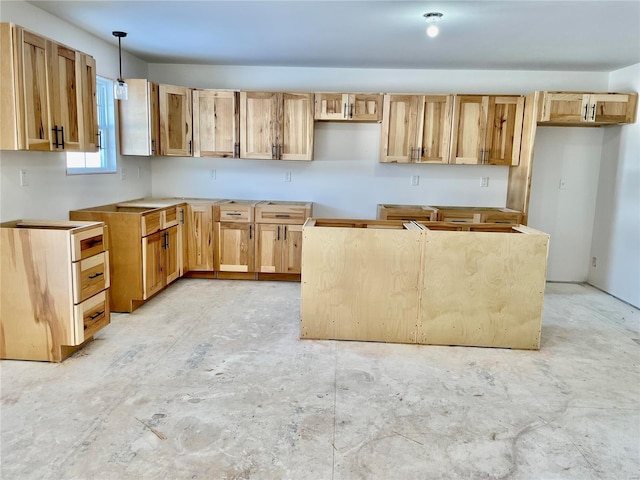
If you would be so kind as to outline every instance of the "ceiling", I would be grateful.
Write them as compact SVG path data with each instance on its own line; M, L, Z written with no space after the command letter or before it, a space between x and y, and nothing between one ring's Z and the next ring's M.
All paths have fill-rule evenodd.
M522 0L500 1L323 1L305 0L165 1L149 0L126 1L76 0L58 1L49 0L28 2L117 45L111 32L118 29L129 33L122 43L123 49L150 63L162 63L377 68L546 70L610 71L640 62L640 1L530 1ZM443 12L440 35L434 40L426 36L423 14L431 11Z

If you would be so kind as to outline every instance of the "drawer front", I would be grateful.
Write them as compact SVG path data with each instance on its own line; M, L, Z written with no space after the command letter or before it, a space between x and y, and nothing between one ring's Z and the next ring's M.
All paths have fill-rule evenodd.
M309 209L302 207L288 207L284 208L264 207L257 206L256 209L256 223L289 224L297 224L302 225L310 215Z
M178 207L172 207L163 211L164 214L162 228L163 229L178 225L180 220L178 212Z
M156 211L143 215L141 218L141 231L143 237L151 234L161 230L162 225L163 221L162 219L164 212L160 211Z
M73 264L73 284L74 304L80 303L99 292L110 286L109 257L109 252L103 252Z
M101 329L110 323L110 315L108 297L108 291L103 291L77 305L74 307L75 333L75 345L79 345L91 337Z
M228 206L221 205L219 208L219 222L235 222L248 223L253 221L252 217L253 207L248 207Z
M479 213L475 213L472 211L460 211L456 210L452 211L440 210L438 212L438 221L458 223L481 223L482 219L482 215Z
M483 215L482 222L486 223L505 224L510 224L517 225L521 223L521 214L517 212L512 213L506 212L496 212L494 213L488 213Z
M72 250L72 261L74 262L91 257L106 250L106 241L105 230L102 226L72 234L71 248Z

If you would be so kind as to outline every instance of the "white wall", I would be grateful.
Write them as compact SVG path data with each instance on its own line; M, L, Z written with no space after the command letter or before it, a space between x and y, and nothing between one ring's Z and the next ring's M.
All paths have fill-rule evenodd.
M118 166L126 170L126 180L118 174L67 176L65 154L50 152L24 152L0 151L0 221L7 221L20 218L45 219L68 219L68 210L150 195L152 189L149 159L118 157ZM0 11L0 21L15 23L35 32L94 56L98 75L113 78L118 78L118 53L117 44L109 44L76 27L25 2L3 2ZM130 55L123 53L123 75L146 77L148 64ZM29 186L19 187L19 169L28 169ZM141 173L138 180L138 167Z
M315 122L315 159L311 162L288 162L265 160L158 158L152 160L153 195L203 196L218 198L282 199L314 201L314 216L375 218L377 203L396 203L446 205L505 206L508 167L435 165L402 165L378 163L380 124L342 124L338 122ZM216 66L149 64L149 78L158 82L204 88L223 88L261 90L419 92L440 93L527 93L536 89L606 90L607 74L595 72L548 72L352 69ZM481 176L490 176L489 188L480 188ZM420 177L418 187L409 186L412 174ZM292 171L292 182L284 183L285 171ZM216 179L211 179L210 170L216 170ZM576 159L582 152L575 152Z
M588 282L640 308L640 123L636 120L636 124L605 128L602 157L598 187L591 255L597 259L596 267L589 267ZM608 91L640 91L640 63L610 73Z
M536 134L528 225L532 227L550 234L550 240L547 279L553 281L566 281L583 282L587 280L599 172L602 149L603 128L556 127L538 127Z

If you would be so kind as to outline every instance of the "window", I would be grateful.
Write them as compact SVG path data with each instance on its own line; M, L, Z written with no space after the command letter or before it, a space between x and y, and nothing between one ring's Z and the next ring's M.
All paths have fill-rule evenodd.
M100 137L100 149L96 152L67 152L67 174L80 174L113 173L117 172L116 161L115 126L113 87L113 81L109 79L98 76L96 83L97 111L98 119L98 129Z

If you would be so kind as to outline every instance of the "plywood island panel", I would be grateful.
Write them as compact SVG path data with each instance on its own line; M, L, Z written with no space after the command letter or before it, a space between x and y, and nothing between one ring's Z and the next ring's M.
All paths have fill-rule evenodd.
M447 345L455 345L539 349L549 235L524 226L486 224L459 224L443 222L415 222L329 219L308 219L303 230L301 338L357 340Z

